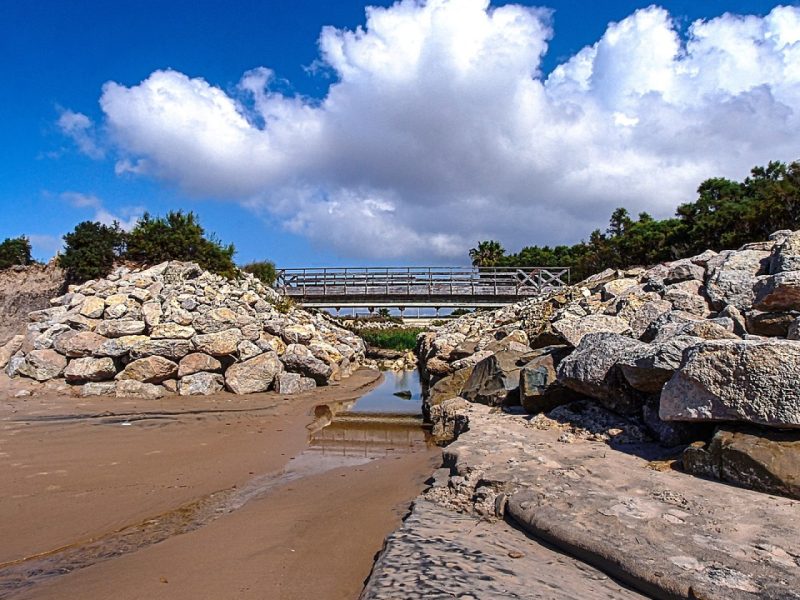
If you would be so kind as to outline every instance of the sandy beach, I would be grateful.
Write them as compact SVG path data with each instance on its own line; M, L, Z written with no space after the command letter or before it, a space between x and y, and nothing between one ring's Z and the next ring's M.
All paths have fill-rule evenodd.
M7 384L0 384L0 559L0 598L356 598L386 535L399 525L401 518L440 459L435 448L399 453L362 463L305 460L303 469L290 467L307 447L315 405L353 400L378 383L378 372L363 370L338 385L289 398L270 393L243 397L219 396L154 400L82 399L53 395L11 399Z

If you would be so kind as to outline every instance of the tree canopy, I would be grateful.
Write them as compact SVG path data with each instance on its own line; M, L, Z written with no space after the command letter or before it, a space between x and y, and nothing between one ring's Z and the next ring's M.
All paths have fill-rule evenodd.
M109 226L97 222L85 221L78 224L73 231L64 236L65 247L63 252L58 259L59 266L65 270L69 282L77 283L106 276L111 270L115 261L120 257L124 250L125 233L116 222Z
M594 230L588 239L571 246L528 246L513 254L505 254L499 241L482 242L470 251L470 257L476 266L476 258L484 255L480 248L500 248L500 256L490 253L495 266L548 267L562 266L571 268L573 280L579 280L607 268L620 268L636 265L646 265L695 255L707 249L718 250L738 247L746 243L766 239L770 233L782 229L800 229L800 161L789 164L773 161L765 167L755 167L744 181L738 182L722 178L708 179L699 186L697 200L679 206L674 218L657 220L642 212L634 220L625 208L618 208L612 213L607 231Z
M27 265L33 262L31 255L31 244L27 237L21 236L16 238L6 238L0 245L0 269L4 269L17 265Z
M136 224L130 232L123 231L115 221L111 226L88 221L78 224L74 231L64 236L65 248L59 259L59 265L67 271L68 281L79 282L107 276L116 261L123 260L143 265L151 265L170 260L192 261L198 263L202 268L227 277L235 277L238 271L233 261L234 245L224 245L212 235L208 236L193 212L171 211L164 217L153 217L146 213Z

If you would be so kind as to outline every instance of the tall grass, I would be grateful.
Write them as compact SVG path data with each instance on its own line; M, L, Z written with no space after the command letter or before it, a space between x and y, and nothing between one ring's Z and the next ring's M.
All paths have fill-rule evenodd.
M398 328L378 329L365 328L359 330L358 334L371 346L384 349L401 350L410 350L415 347L417 335L425 330L421 328L410 328L396 327Z

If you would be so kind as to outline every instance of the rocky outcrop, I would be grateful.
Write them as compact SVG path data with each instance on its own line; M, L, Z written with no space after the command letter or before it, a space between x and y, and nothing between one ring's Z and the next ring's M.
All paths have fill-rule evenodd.
M796 382L800 369L800 344L791 340L764 340L708 341L687 348L680 366L663 390L660 403L660 417L665 420L692 421L744 421L776 427L800 427L800 388Z
M683 453L683 466L686 471L700 476L723 480L741 486L772 494L776 494L800 499L800 463L797 459L800 454L800 432L777 431L760 428L739 428L721 427L715 434L710 443L698 442L688 447Z
M275 307L279 296L248 273L233 281L205 272L193 263L168 262L146 269L117 268L108 278L68 287L67 293L49 300L49 308L31 311L26 333L0 348L0 360L8 375L29 377L41 381L64 377L68 384L86 384L81 395L112 393L108 379L116 379L113 394L155 399L169 392L186 395L211 394L224 388L239 394L274 390L278 374L287 371L298 377L285 379L281 393L288 394L308 389L310 380L321 386L349 375L364 359L365 348L362 339L337 325L323 313L313 314L294 308L282 313Z
M776 232L768 241L718 253L711 252L645 269L607 270L576 285L494 311L468 314L420 337L417 350L423 376L436 403L458 396L468 401L508 407L519 399L527 413L557 414L568 401L583 398L625 417L667 447L709 439L715 422L754 424L777 429L800 428L800 393L796 384L800 361L800 267L800 232ZM561 347L557 356L544 348L555 344ZM469 379L454 374L469 366Z

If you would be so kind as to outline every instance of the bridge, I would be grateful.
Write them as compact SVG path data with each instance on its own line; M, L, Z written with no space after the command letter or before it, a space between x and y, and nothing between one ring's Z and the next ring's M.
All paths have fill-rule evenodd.
M279 269L275 287L279 292L306 307L341 309L339 308L398 308L402 312L407 308L461 308L494 307L514 303L570 283L570 268L490 267L341 267L337 268L313 268Z

